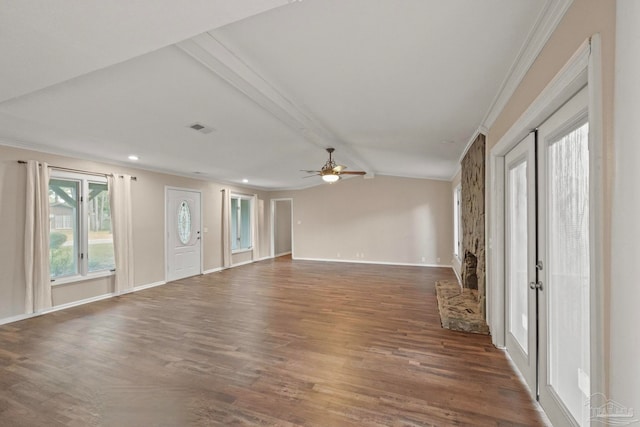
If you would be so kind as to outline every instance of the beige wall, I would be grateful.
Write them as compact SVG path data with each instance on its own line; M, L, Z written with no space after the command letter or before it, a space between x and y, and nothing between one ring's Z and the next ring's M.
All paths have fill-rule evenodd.
M23 236L24 230L25 182L26 166L18 164L17 160L34 160L45 161L53 165L103 173L127 173L138 177L132 185L134 243L135 287L165 281L164 229L165 191L166 186L200 190L202 194L203 222L202 227L209 230L203 234L203 271L216 269L222 266L221 222L222 207L221 184L171 175L139 170L8 147L0 146L0 233L4 244L0 246L0 319L22 315L24 311L24 251ZM53 304L59 305L107 294L113 291L113 277L109 277L53 286ZM269 256L269 235L267 215L264 211L264 201L268 198L267 193L239 187L229 187L235 191L248 194L258 194L260 201L257 214L261 226L259 236L259 258Z
M611 281L611 202L613 171L613 119L614 77L616 6L615 0L575 0L565 16L503 110L489 130L487 137L487 155L492 148L526 110L584 42L592 35L597 33L601 34L602 52L603 127L604 160L604 248L605 314L605 330L608 330L609 308L609 297ZM608 333L603 346L609 349ZM487 193L487 207L491 202L491 194ZM487 174L491 174L489 161L487 167ZM604 366L608 366L607 359Z
M452 194L450 182L380 176L373 179L352 178L330 185L325 184L305 190L273 193L274 198L288 197L293 198L294 258L412 264L450 265L453 248L452 243Z

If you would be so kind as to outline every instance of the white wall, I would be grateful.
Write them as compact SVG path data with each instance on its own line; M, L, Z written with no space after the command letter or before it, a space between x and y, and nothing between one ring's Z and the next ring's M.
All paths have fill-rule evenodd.
M616 15L616 66L614 135L615 167L612 220L612 255L610 307L610 398L635 411L636 418L640 418L640 341L638 333L640 322L640 284L637 267L640 250L640 144L640 2L636 0L618 0Z

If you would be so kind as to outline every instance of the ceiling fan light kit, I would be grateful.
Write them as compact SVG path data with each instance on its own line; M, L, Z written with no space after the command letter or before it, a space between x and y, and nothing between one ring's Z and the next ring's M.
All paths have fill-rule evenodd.
M323 181L330 183L333 183L339 180L340 178L340 176L335 174L326 174L322 176Z
M309 173L314 173L310 176L321 176L322 180L328 183L332 183L336 182L341 179L340 175L344 174L353 175L364 175L367 173L363 171L345 171L346 166L336 164L332 157L332 153L336 150L333 148L327 148L326 150L329 154L329 159L322 168L318 171L303 171Z

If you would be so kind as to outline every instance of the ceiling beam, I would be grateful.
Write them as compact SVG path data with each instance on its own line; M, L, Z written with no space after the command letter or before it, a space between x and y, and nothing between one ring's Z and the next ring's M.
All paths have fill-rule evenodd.
M286 96L254 69L247 64L234 52L209 33L205 33L179 43L175 45L247 97L252 101L285 124L300 135L302 140L324 149L330 147L336 148L342 160L347 160L351 166L365 171L371 178L374 174L373 169L355 153L347 143L321 124L311 113L298 106L291 98Z

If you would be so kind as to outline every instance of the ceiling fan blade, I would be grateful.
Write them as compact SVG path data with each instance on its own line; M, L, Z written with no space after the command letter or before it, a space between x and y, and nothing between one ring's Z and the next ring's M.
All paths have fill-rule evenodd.
M341 175L364 175L367 173L363 171L344 171L339 174Z
M312 177L321 176L318 174L314 174L312 175L308 175L303 177L303 179L309 178Z
M301 170L299 171L304 172L312 174L317 174L321 173L321 171L315 170Z
M331 170L336 173L340 173L345 169L348 167L341 165L337 165Z

